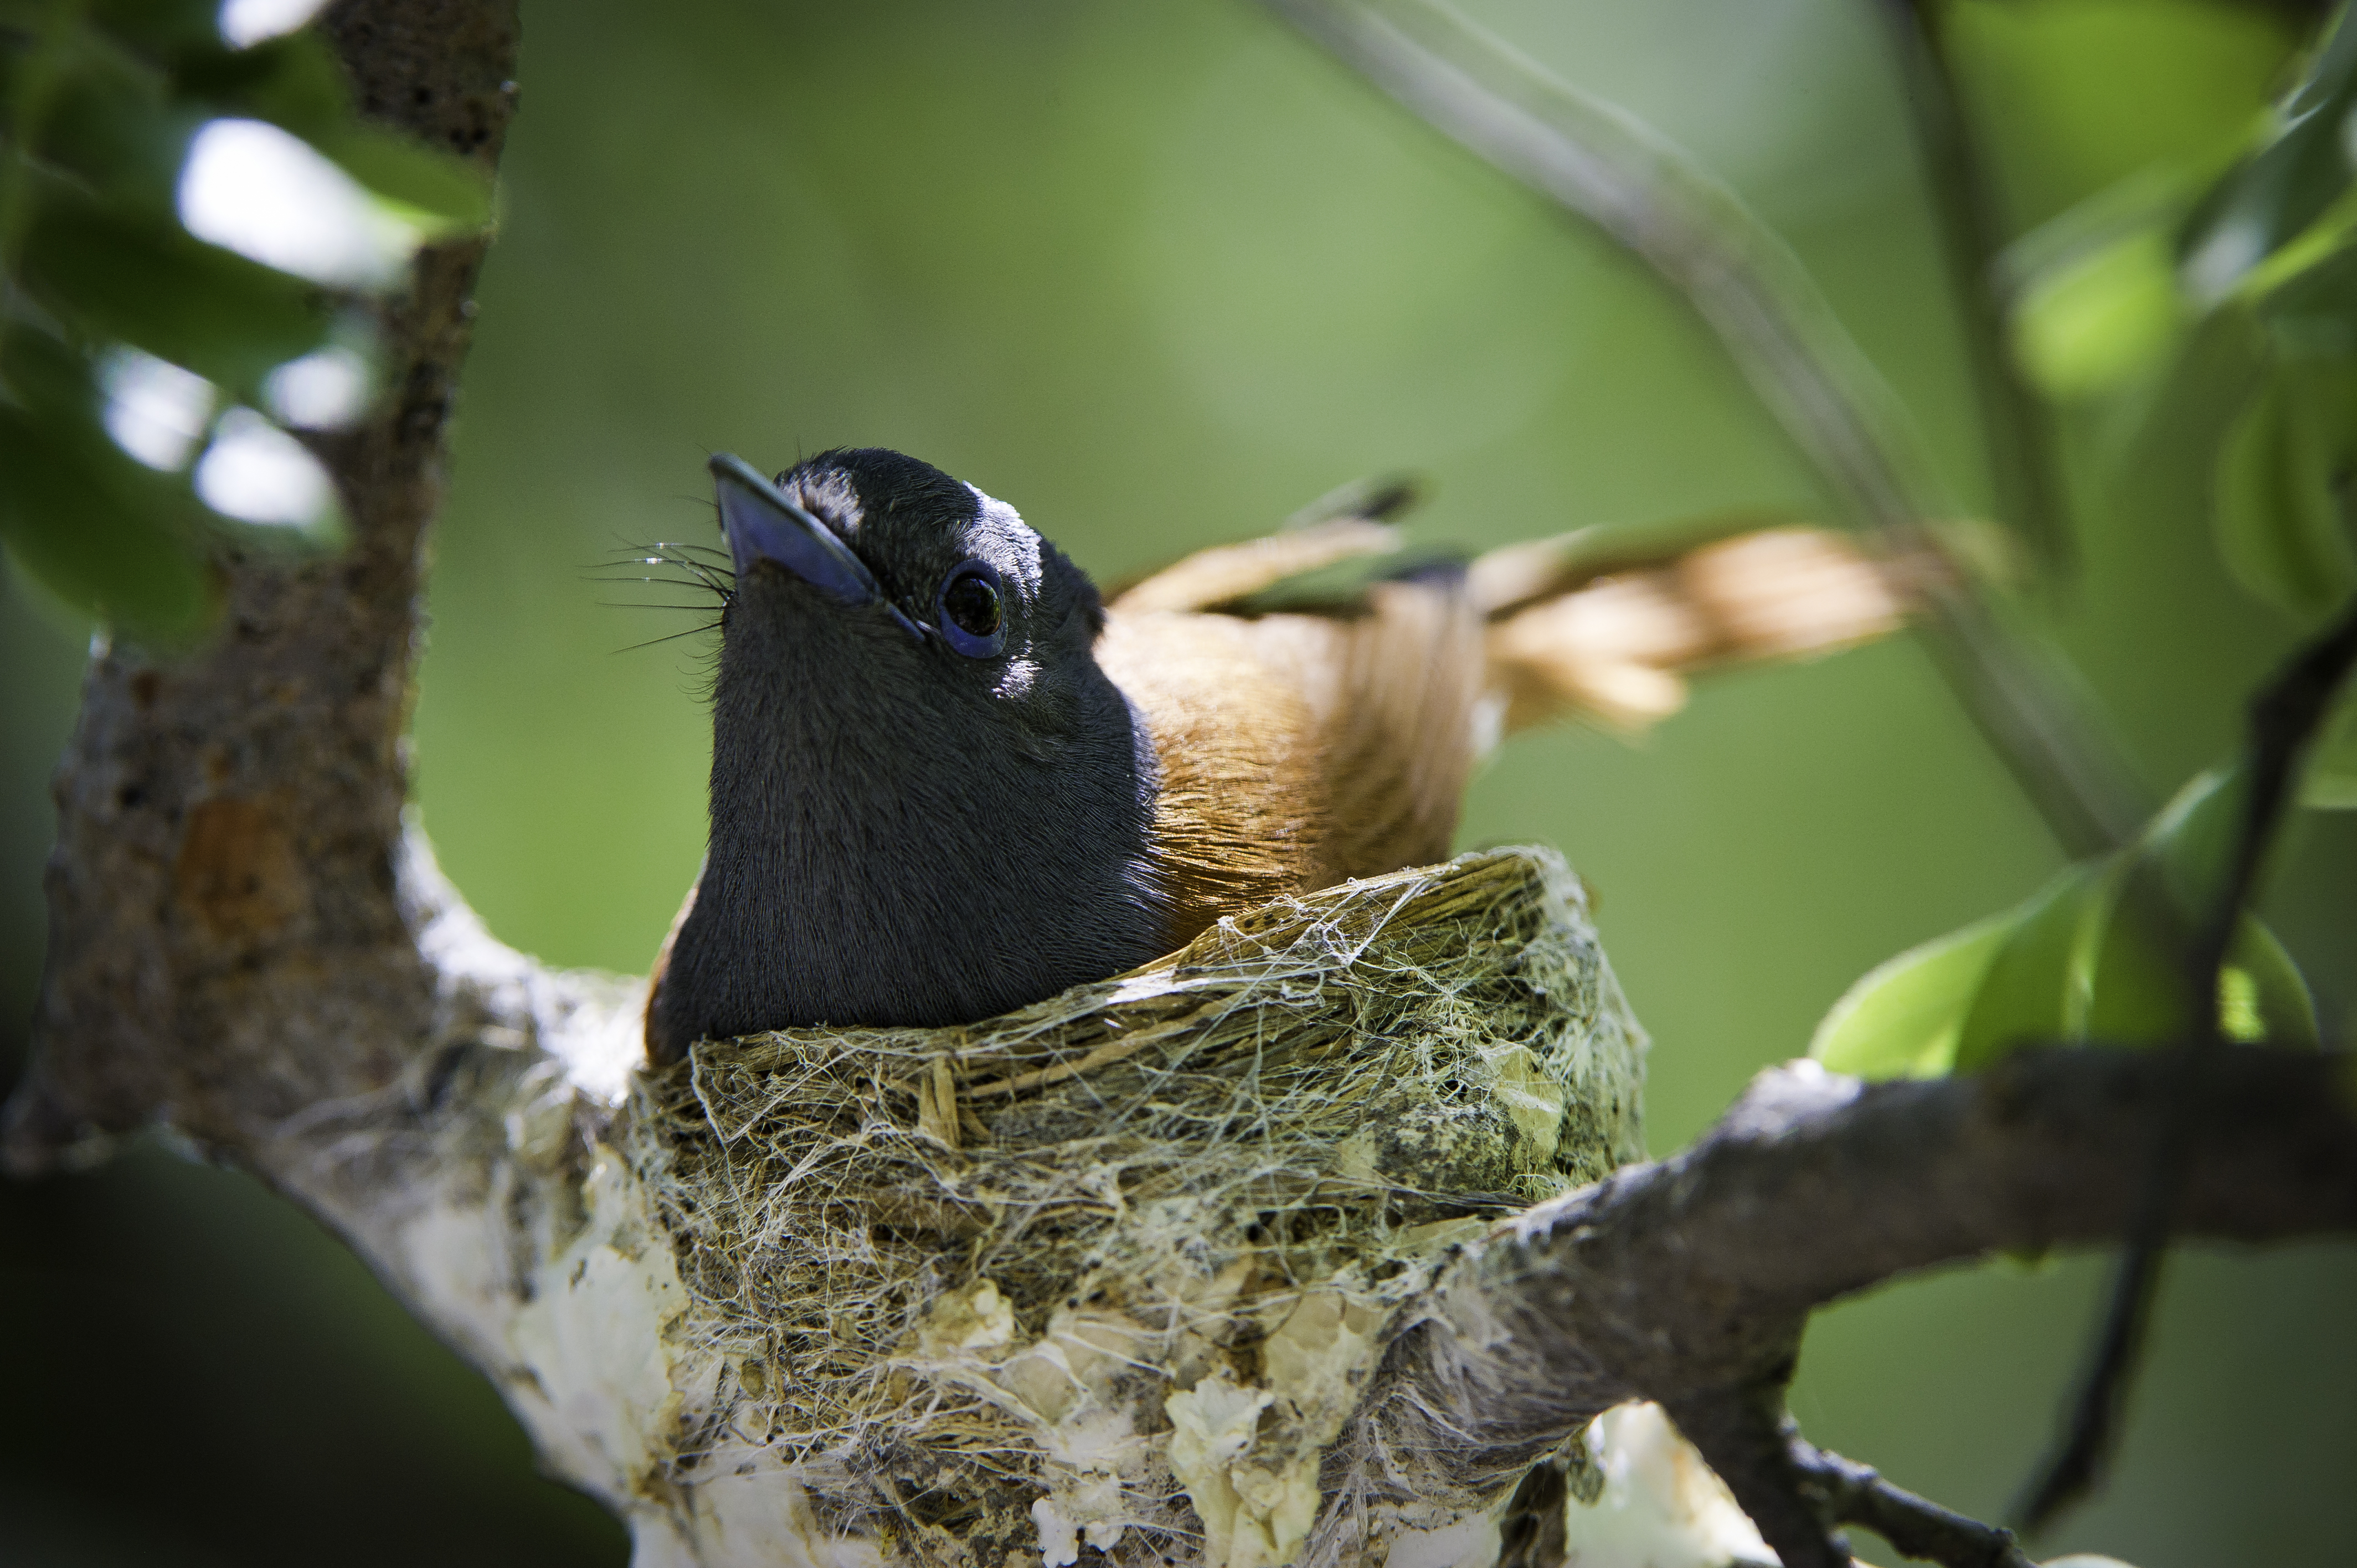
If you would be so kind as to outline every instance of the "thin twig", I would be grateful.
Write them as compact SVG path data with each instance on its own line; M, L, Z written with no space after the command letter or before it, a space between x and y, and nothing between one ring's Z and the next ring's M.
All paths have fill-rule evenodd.
M1790 1458L1804 1489L1813 1495L1830 1520L1873 1529L1906 1557L1940 1563L1945 1568L2032 1568L2008 1530L1984 1524L1890 1484L1870 1467L1813 1446L1795 1432L1790 1437Z
M2250 726L2248 793L2229 873L2195 954L2195 973L2209 976L2212 988L2255 888L2270 846L2294 798L2302 759L2357 660L2357 599L2343 608L2341 619L2301 650L2253 700L2248 717Z
M2186 967L2194 1033L2177 1051L2177 1077L2151 1146L2147 1181L2108 1294L2102 1327L2090 1349L2061 1439L2035 1474L2015 1512L2025 1533L2040 1530L2090 1490L2101 1477L2115 1442L2129 1382L2138 1361L2200 1122L2210 1067L2223 1047L2217 1004L2221 976L2283 817L2294 801L2301 758L2357 660L2357 601L2352 601L2340 621L2303 649L2255 695L2250 707L2244 808L2225 880L2190 942Z
M2069 566L2073 552L2050 431L2007 349L2003 311L1992 280L2002 236L1994 198L1972 145L1938 16L1923 0L1882 0L1926 177L1925 185L1943 241L1952 291L1956 300L1999 514L2025 538L2047 567Z
M1795 1460L1803 1444L1785 1407L1784 1393L1792 1368L1788 1361L1766 1377L1738 1386L1662 1402L1679 1429L1728 1487L1784 1568L1849 1568L1854 1559Z
M1923 521L1947 514L1902 410L1782 242L1726 188L1641 122L1557 81L1501 42L1425 0L1399 0L1378 11L1355 0L1265 0L1331 54L1486 161L1594 225L1651 266L1710 328L1844 510L1900 552L1932 545ZM1943 677L2067 852L2079 856L2123 843L2147 813L2131 771L2102 744L2104 731L2086 715L2077 684L2052 649L2024 637L1963 585L1935 582L1921 585L1927 639Z
M1853 1561L1837 1526L1853 1524L1875 1530L1907 1557L1935 1562L1946 1568L2031 1568L2008 1530L1983 1523L1888 1483L1872 1468L1815 1447L1801 1434L1784 1402L1791 1368L1787 1362L1744 1385L1672 1401L1667 1407L1680 1428L1727 1485L1787 1568L1841 1568Z

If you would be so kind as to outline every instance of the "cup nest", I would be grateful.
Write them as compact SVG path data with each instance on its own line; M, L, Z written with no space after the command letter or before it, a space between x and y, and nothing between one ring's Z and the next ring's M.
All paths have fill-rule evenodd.
M1157 963L985 1023L953 1029L796 1029L699 1045L679 1067L642 1078L625 1133L689 1298L664 1337L707 1369L707 1394L667 1463L683 1487L749 1452L792 1473L823 1536L899 1562L1069 1564L1089 1547L1123 1561L1255 1568L1296 1556L1319 1509L1318 1469L1378 1362L1390 1323L1460 1240L1642 1155L1638 1103L1644 1044L1598 946L1579 882L1553 851L1509 848L1289 898L1222 923Z

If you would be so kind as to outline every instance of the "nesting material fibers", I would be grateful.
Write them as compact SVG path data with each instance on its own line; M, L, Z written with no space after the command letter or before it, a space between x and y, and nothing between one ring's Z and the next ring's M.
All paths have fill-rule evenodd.
M1485 852L1280 902L1221 924L1153 965L968 1028L785 1031L698 1046L683 1065L643 1079L619 1132L667 1240L687 1302L663 1335L673 1369L702 1367L664 1467L683 1496L725 1478L782 1471L808 1498L808 1524L836 1559L974 1565L1073 1563L1089 1547L1125 1563L1264 1568L1293 1560L1318 1517L1318 1469L1376 1365L1386 1323L1462 1238L1641 1155L1638 1097L1644 1045L1598 949L1577 880L1551 850Z

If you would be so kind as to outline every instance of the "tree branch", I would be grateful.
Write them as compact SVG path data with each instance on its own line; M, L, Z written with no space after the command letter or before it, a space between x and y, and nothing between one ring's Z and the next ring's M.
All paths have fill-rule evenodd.
M1394 1488L1480 1496L1508 1482L1598 1411L1628 1398L1652 1398L1673 1410L1781 1377L1810 1310L1897 1275L1996 1252L2098 1242L2124 1235L2141 1198L2143 1166L2120 1155L2149 1139L2175 1083L2169 1053L2084 1047L2023 1052L1977 1077L1864 1085L1803 1061L1765 1072L1697 1145L1672 1158L1632 1168L1508 1222L1453 1262L1397 1341L1329 1479L1369 1497ZM2357 1229L2357 1076L2347 1055L2226 1047L2205 1085L2202 1135L2189 1158L2178 1222L2182 1234L2255 1241Z
M2018 530L2049 566L2069 566L2073 550L2052 441L2040 408L2009 357L2003 306L1992 277L2003 239L1994 192L1973 150L1972 133L1957 92L1941 19L1925 0L1877 0L1885 14L1927 178L1926 188L1940 230L1952 292L1962 318L1964 347L1972 374L1993 483L2001 516Z
M400 888L406 755L425 532L441 496L446 424L471 329L471 290L489 235L429 247L417 257L408 291L380 307L389 397L363 424L318 442L352 522L353 544L341 558L300 565L231 550L217 559L225 608L210 647L170 659L120 642L101 650L86 671L79 725L54 782L59 832L47 875L50 938L35 1029L38 1053L9 1111L6 1159L19 1172L55 1164L94 1138L165 1119L202 1143L247 1148L284 1117L390 1085L435 1029L437 983L415 943L416 908ZM364 113L494 167L513 102L516 0L340 0L324 16Z

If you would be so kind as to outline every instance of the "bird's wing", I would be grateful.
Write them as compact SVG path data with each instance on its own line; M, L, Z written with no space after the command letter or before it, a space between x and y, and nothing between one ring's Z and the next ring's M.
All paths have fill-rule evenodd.
M1937 564L1878 561L1845 533L1750 519L1711 519L1644 536L1599 529L1505 547L1457 567L1407 555L1394 529L1362 518L1344 518L1192 555L1114 597L1098 658L1146 717L1165 776L1158 827L1183 910L1181 940L1214 918L1275 897L1444 857L1473 762L1501 734L1569 715L1638 729L1683 705L1687 674L1717 666L1818 654L1880 637L1902 623L1919 575Z
M1401 550L1405 540L1396 527L1363 517L1345 516L1241 542L1214 546L1194 553L1116 593L1107 608L1130 615L1153 611L1203 611L1240 602L1286 581L1311 575L1345 562L1389 555Z
M1925 580L1949 569L1927 551L1898 559L1878 557L1849 533L1797 524L1790 517L1738 511L1644 528L1593 527L1494 549L1464 565L1463 595L1490 625L1483 685L1499 734L1565 717L1587 718L1623 731L1641 729L1683 706L1688 674L1722 666L1815 656L1878 639L1899 628ZM1325 515L1330 499L1311 510L1323 521L1189 555L1116 595L1112 610L1219 613L1259 622L1286 611L1361 619L1385 579L1445 576L1446 563L1408 552L1401 531L1367 514ZM1384 517L1409 504L1413 489L1398 485L1337 493L1347 501L1379 492ZM1288 648L1299 634L1282 633L1274 643Z
M1474 562L1468 581L1489 607L1488 686L1502 705L1503 728L1509 732L1565 716L1583 716L1625 730L1641 728L1683 706L1687 674L1717 667L1815 656L1879 638L1900 628L1926 574L1945 570L1928 556L1882 561L1862 549L1853 535L1820 529L1785 526L1759 530L1644 559L1621 559L1602 572L1548 582L1542 553L1547 544L1507 547Z
M1369 584L1357 614L1274 613L1245 621L1265 659L1300 689L1310 712L1328 795L1328 825L1315 886L1441 859L1449 852L1464 789L1481 741L1485 654L1482 623L1456 572L1411 580Z

